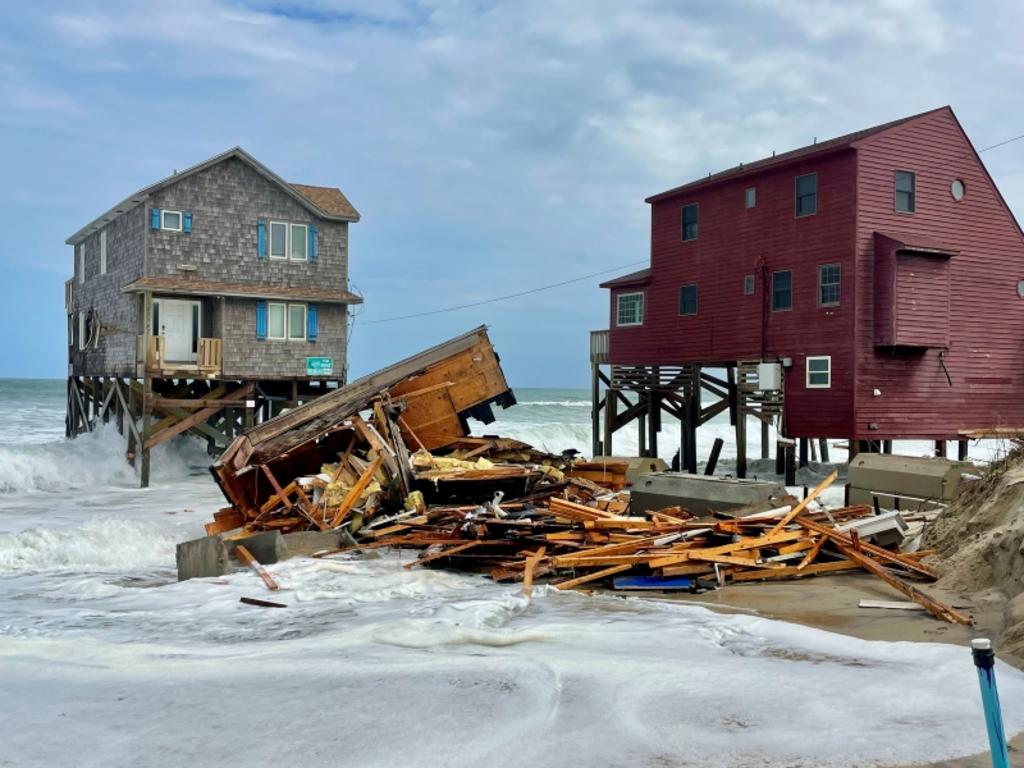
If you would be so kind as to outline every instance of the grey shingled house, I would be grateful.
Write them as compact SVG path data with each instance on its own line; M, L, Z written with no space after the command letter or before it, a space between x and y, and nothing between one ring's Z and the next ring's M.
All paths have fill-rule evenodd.
M206 437L212 449L226 445L240 427L271 417L283 407L308 400L345 381L348 307L363 300L348 288L348 226L360 216L339 188L290 184L237 147L136 192L74 233L66 242L73 247L74 276L65 286L69 349L67 434L73 436L112 418L129 434L129 458L142 454L142 482L148 481L148 449L176 435L188 431Z

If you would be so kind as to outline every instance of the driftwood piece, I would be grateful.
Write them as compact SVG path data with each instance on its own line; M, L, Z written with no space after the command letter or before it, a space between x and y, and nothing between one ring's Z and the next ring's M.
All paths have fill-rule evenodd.
M277 591L280 587L269 573L243 545L240 544L236 546L235 552L238 558L258 574L270 591Z

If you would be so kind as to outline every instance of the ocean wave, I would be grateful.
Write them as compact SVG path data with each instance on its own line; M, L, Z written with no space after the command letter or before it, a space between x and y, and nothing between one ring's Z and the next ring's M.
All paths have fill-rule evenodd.
M82 435L73 440L60 439L37 445L0 446L0 494L33 491L60 491L137 483L135 469L125 461L126 438L120 435L111 424L92 432ZM156 481L187 476L195 465L207 465L209 460L200 441L185 438L160 446L153 451L153 476Z
M136 572L140 569L167 566L174 563L176 539L173 531L162 529L154 522L139 521L103 515L76 527L62 528L33 528L12 534L0 534L0 573L81 570L127 570Z

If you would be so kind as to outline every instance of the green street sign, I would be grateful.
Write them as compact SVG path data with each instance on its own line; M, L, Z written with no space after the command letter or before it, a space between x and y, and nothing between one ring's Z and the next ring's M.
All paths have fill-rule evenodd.
M329 357L307 357L307 363L306 368L307 376L316 377L325 377L333 375L333 358Z

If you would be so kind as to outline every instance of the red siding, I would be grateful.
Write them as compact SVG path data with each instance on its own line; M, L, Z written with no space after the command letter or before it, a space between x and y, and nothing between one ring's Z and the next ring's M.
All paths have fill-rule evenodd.
M897 254L895 275L894 324L893 344L898 346L944 348L949 346L950 274L948 257L910 253Z
M616 364L662 364L790 357L794 363L786 374L787 432L794 436L848 436L852 428L855 244L856 154L848 149L741 178L727 180L708 188L652 204L652 275L645 291L645 319L642 327L616 328L614 314L617 291L632 292L636 287L611 290L610 359ZM842 272L840 307L818 307L817 267L824 264L840 264ZM817 214L797 219L794 214L795 177L808 173L818 173ZM778 269L793 271L793 309L779 312L764 311L770 304L770 274ZM804 360L807 356L832 355L833 385L830 389L806 389ZM681 241L681 208L694 201L700 205L699 236L695 241ZM678 315L679 287L691 283L698 284L698 313L691 316ZM756 207L745 209L745 189L756 186ZM746 274L755 274L755 295L743 295Z
M857 292L860 302L856 320L857 351L855 436L862 439L903 438L954 438L959 430L997 427L1024 427L1024 400L1017 391L1024 383L1024 300L1017 295L1017 281L1024 278L1024 238L950 111L944 109L896 127L863 141L858 148ZM949 349L898 350L876 347L874 292L879 282L884 291L886 278L875 274L875 231L898 233L940 242L960 251L946 261L951 283L948 317ZM894 213L894 171L909 170L917 173L916 211L912 214ZM950 183L958 178L965 182L967 193L959 203L950 196ZM920 336L936 318L931 310L909 329ZM897 311L897 327L915 313ZM939 263L919 256L918 267Z

